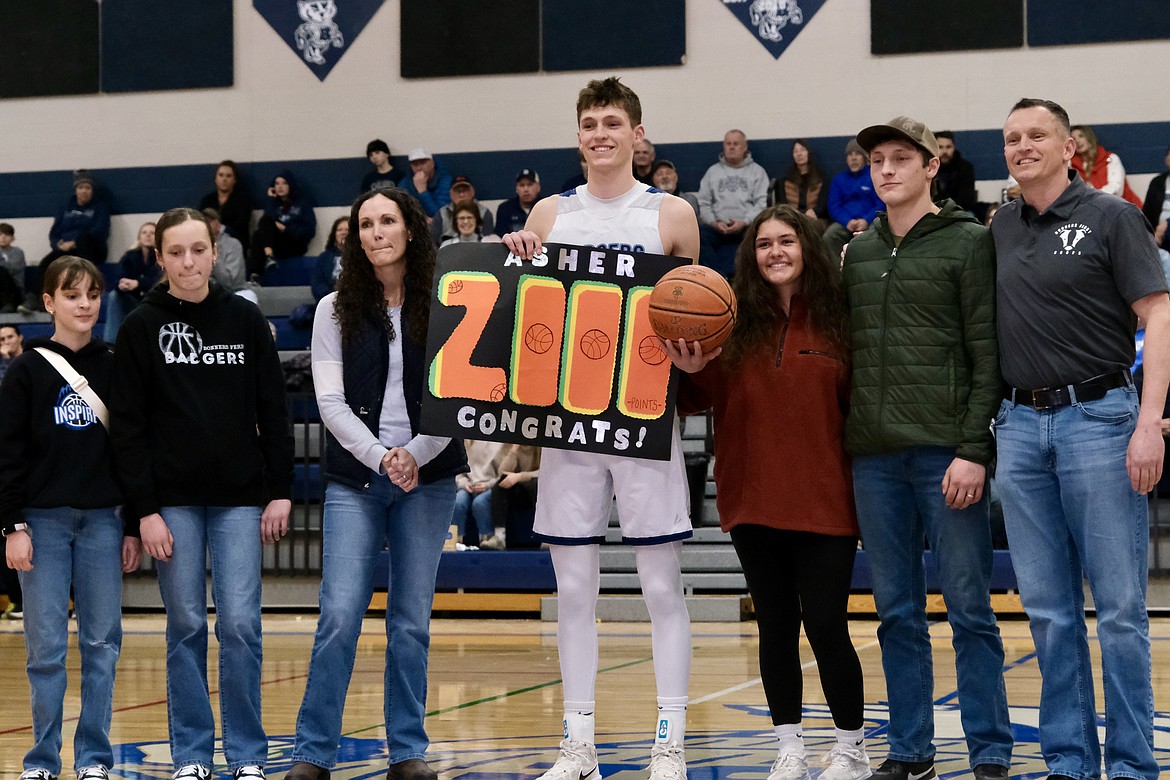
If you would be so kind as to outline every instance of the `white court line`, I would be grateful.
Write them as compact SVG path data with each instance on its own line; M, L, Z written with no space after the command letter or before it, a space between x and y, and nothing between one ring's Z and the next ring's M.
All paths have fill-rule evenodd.
M713 700L738 691L755 686L762 682L762 678L757 678L745 682L707 695L699 698L690 700L689 705L695 705ZM875 639L864 645L856 648L857 651L864 651L878 646L878 641ZM801 669L803 670L816 666L815 660L811 660L801 665Z

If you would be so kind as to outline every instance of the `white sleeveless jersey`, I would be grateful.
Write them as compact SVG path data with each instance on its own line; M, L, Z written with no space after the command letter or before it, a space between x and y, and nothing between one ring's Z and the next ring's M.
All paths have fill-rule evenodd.
M558 196L556 219L546 241L608 248L616 250L665 254L659 231L659 214L665 193L643 183L637 182L629 191L613 199L599 199L588 193L586 184Z
M692 536L689 514L689 497L677 420L672 431L671 459L667 461L646 460L623 456L547 448L543 450L534 528L535 536L550 544L596 544L604 540L615 495L623 540L631 544L656 544L676 541ZM606 200L591 196L584 185L559 196L557 217L546 241L658 254L665 254L659 231L659 213L665 194L640 182L623 195Z

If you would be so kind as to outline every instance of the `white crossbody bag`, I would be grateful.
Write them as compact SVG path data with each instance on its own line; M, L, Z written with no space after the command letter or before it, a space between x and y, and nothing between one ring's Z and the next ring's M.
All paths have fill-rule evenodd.
M108 409L89 384L87 379L73 368L66 359L54 352L44 347L38 347L34 349L59 373L70 386L87 404L94 412L100 422L107 431L109 430L109 414Z

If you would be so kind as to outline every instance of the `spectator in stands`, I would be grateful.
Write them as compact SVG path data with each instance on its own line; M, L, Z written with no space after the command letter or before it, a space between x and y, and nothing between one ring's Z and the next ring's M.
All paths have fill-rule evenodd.
M14 245L15 231L10 223L0 223L0 313L13 313L24 300L24 275L26 262L23 250Z
M23 337L17 324L8 323L0 326L0 381L2 381L11 363L23 353Z
M429 221L436 217L443 206L451 201L450 191L453 179L440 161L435 160L429 152L422 148L415 148L408 155L412 173L402 179L399 186L417 199L426 213Z
M787 169L783 178L775 183L772 200L775 205L787 204L815 220L828 220L827 206L828 190L825 174L816 161L814 153L806 140L798 138L792 145L792 162Z
M1168 148L1164 160L1167 170L1155 176L1150 182L1142 209L1149 223L1155 230L1155 240L1161 249L1170 251L1170 235L1168 235L1168 220L1170 220L1170 189L1167 185L1170 180L1170 148ZM4 226L0 225L0 231Z
M421 392L425 384L425 348L436 252L421 204L403 189L380 189L361 195L352 205L337 292L328 294L318 306L313 329L312 362L317 403L328 434L320 610L304 698L299 712L289 780L326 780L336 761L340 742L343 711L362 623L373 593L375 568L384 548L389 549L388 605L384 703L389 780L438 780L424 759L429 742L424 727L430 619L438 564L451 519L455 492L455 475L468 470L461 442L418 433Z
M699 202L697 196L693 193L679 192L679 178L677 169L672 161L663 159L655 162L652 169L650 184L661 191L681 198L687 201L693 208L697 218L699 215Z
M1002 204L989 204L984 216L983 223L986 227L991 227L993 221L995 216Z
M501 462L499 479L492 491L493 526L505 528L504 542L507 549L538 549L542 541L536 537L533 531L541 454L540 447L512 444Z
M541 192L540 177L534 169L524 168L516 175L515 196L501 203L497 210L495 218L495 234L501 237L506 233L522 230L527 219Z
M808 780L808 762L802 737L802 670L799 649L802 622L816 659L824 694L836 727L836 742L826 757L822 780L855 780L870 775L864 740L864 702L862 670L848 630L848 602L859 532L854 509L849 459L844 450L843 435L849 391L850 338L847 309L835 258L826 254L820 222L787 204L764 209L750 224L737 254L734 287L740 311L727 344L707 355L681 341L662 345L683 374L678 406L684 414L714 409L715 480L721 528L730 533L755 605L760 635L760 673L779 745L770 780ZM776 398L802 398L801 405L776 405ZM777 357L777 344L783 344L782 360Z
M93 176L87 170L76 170L73 176L73 195L61 208L55 217L49 233L51 250L39 263L42 274L53 260L66 254L82 257L100 267L107 257L107 245L110 229L110 212L106 203L95 195L95 184ZM27 290L24 304L17 308L26 313L43 310L43 302L34 290Z
M461 175L453 178L449 191L450 202L442 206L431 224L431 236L437 247L445 241L457 235L457 231L453 219L453 208L456 204L475 201L476 190L468 177ZM494 227L493 217L489 208L477 202L479 218L482 228L482 234L492 232Z
M652 185L653 164L656 158L655 147L648 139L644 139L634 147L633 166L633 172L636 179L643 183Z
M868 156L854 138L847 143L845 154L847 169L834 177L830 185L828 199L828 213L832 222L822 235L831 257L839 257L843 248L855 234L865 230L873 220L882 203L874 189L868 165Z
M250 234L253 206L250 196L242 182L239 168L233 160L223 160L217 167L215 173L214 190L203 197L199 205L200 210L211 208L216 210L220 217L220 221L230 235L236 239L246 250L250 245Z
M217 259L212 270L212 277L219 286L235 294L248 291L246 263L242 243L228 232L216 209L208 207L201 210L216 238ZM243 296L256 303L255 293Z
M158 282L162 275L155 246L155 222L147 222L140 226L135 243L120 257L120 275L115 288L106 294L103 340L112 345L116 342L118 332L126 316L138 306L147 292Z
M1142 203L1127 181L1124 167L1119 157L1099 144L1095 133L1089 125L1073 125L1071 129L1072 137L1076 145L1076 152L1070 162L1072 167L1088 185L1101 191L1121 197L1140 207Z
M125 500L124 517L139 521L143 547L157 561L158 581L167 616L166 659L171 751L175 780L209 780L217 744L207 677L207 561L211 564L210 584L217 607L215 633L219 643L219 690L232 693L221 697L222 751L237 780L261 780L269 746L261 715L261 545L277 541L287 532L293 474L293 446L282 367L266 321L257 307L209 282L216 256L215 236L202 212L184 207L166 211L157 222L157 244L166 277L127 318L118 336L110 407L114 465Z
M701 180L698 198L700 209L700 262L730 278L734 272L734 258L736 249L747 226L766 206L769 178L764 168L752 160L746 135L737 128L725 133L721 158L708 169Z
M336 283L341 271L342 252L349 233L349 216L340 216L333 222L325 249L318 257L311 281L311 290L315 304L319 303L323 298L335 289Z
M441 246L462 243L477 243L483 240L484 227L480 205L474 199L454 204L453 215L454 229L452 233L444 236Z
M963 158L955 144L953 131L940 131L935 134L938 143L940 164L938 172L933 181L932 190L932 198L937 202L949 198L967 212L978 218L979 205L976 190L976 176L973 164Z
M1007 780L1013 741L1003 674L1004 650L989 594L993 552L986 478L995 447L989 424L1002 397L996 334L995 253L990 232L950 200L934 204L930 186L939 164L938 142L923 122L898 116L887 123L864 128L855 139L872 159L872 182L887 207L867 231L850 242L844 258L843 280L850 306L853 356L851 396L844 443L851 456L857 515L871 571L890 714L887 758L873 775L885 780L935 776L934 673L925 601L924 539L929 541L951 627L960 715L975 780Z
M100 306L103 276L91 262L74 256L63 256L45 271L43 300L55 326L51 338L30 341L28 353L13 365L0 391L0 521L5 539L7 566L20 571L26 609L24 627L32 716L32 746L24 756L24 779L56 778L61 772L63 701L66 693L71 585L75 588L82 692L74 739L73 764L79 780L106 780L115 762L109 735L115 674L122 638L121 621L122 573L137 569L141 549L134 520L125 522L117 510L123 499L112 472L105 402L109 402L114 360L107 345L92 335Z
M291 171L283 170L274 179L268 190L266 203L253 239L249 261L254 277L258 278L263 271L275 266L277 261L293 257L303 256L316 231L316 219L312 204L300 191L296 180Z
M452 522L457 526L459 537L469 546L477 546L482 549L499 550L504 548L504 540L496 534L492 507L493 503L493 489L501 478L502 458L511 452L513 445L499 442L468 440L464 444L470 472L456 475L456 492Z
M569 177L562 185L560 189L561 192L569 192L577 187L587 183L588 169L586 160L583 152L578 147L578 163L580 167L580 173Z
M397 186L398 179L393 176L393 168L390 162L390 149L387 143L380 139L374 139L367 144L366 156L374 169L364 176L361 185L361 193L376 189Z

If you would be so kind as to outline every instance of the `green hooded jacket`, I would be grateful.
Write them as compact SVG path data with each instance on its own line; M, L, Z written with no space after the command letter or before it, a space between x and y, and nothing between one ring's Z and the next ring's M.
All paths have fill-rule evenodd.
M897 246L881 211L869 229L849 242L842 273L850 307L853 348L851 406L845 429L845 448L853 455L875 455L915 446L954 446L958 457L986 466L995 454L990 424L1002 398L1002 382L998 363L995 315L995 253L990 231L948 199L937 214L928 214L918 221Z

